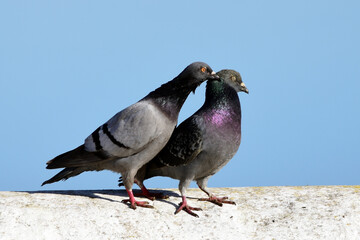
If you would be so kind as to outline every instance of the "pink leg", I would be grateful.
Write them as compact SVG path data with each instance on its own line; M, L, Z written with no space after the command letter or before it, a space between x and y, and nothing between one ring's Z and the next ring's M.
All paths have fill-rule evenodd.
M170 197L167 195L163 195L165 194L159 193L149 192L147 188L145 186L141 188L142 194L147 198L151 200L160 199L166 199Z
M198 183L199 188L206 193L209 197L210 198L201 198L197 200L202 201L208 201L213 203L219 206L222 206L223 204L223 203L236 205L236 203L232 201L228 200L227 201L228 197L217 197L211 193L207 191L204 187L201 187Z
M152 201L156 199L166 199L170 197L161 193L157 193L149 192L147 188L141 183L136 180L135 179L135 183L141 188L142 194L138 194L134 196L143 196L147 198Z
M179 205L179 208L176 210L175 214L179 213L182 210L186 211L189 214L195 217L199 217L198 215L193 212L192 213L192 209L194 211L202 211L202 209L200 208L196 208L192 207L187 204L187 201L185 196L182 196L182 201Z
M132 209L136 209L136 206L148 208L153 208L153 206L147 204L149 203L145 201L136 201L133 194L132 190L130 190L126 189L127 192L129 196L129 199L123 200L121 201L124 203L130 202L130 206Z

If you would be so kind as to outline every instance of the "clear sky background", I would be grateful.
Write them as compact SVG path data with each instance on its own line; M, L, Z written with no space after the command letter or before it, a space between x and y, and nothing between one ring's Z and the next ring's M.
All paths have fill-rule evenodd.
M116 189L119 175L108 171L84 173L66 181L40 187L41 183L56 174L59 170L45 170L47 160L82 144L87 136L116 113L145 96L149 92L175 77L192 61L205 61L216 71L227 68L239 71L251 94L239 93L243 114L241 147L234 158L208 182L210 187L270 186L277 185L360 185L360 1L225 1L0 1L0 107L1 111L0 160L0 190ZM180 114L179 123L196 111L203 104L205 83L186 102ZM149 188L177 188L178 180L158 177L145 182Z

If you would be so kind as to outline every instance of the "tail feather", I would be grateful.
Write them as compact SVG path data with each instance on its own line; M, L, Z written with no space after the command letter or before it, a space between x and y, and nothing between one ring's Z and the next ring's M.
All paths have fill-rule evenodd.
M47 169L63 168L84 167L94 164L96 164L105 160L108 160L109 158L105 153L100 151L98 152L90 152L86 151L84 145L82 145L70 151L64 153L47 162Z
M42 185L43 187L43 185L53 183L62 180L64 181L71 177L78 175L84 171L86 170L84 168L72 167L70 168L66 168L61 171L57 174L48 180L43 182Z
M54 176L48 180L42 183L42 185L53 183L61 180L65 180L69 178L80 174L85 171L100 170L101 168L100 166L103 161L107 161L113 159L102 151L94 152L90 152L86 151L84 145L82 145L70 151L64 153L47 162L47 169L64 168L64 169Z

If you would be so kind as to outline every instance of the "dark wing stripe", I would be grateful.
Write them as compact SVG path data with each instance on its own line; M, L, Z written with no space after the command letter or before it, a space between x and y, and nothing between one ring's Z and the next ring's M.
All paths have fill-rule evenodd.
M114 138L114 136L112 136L107 127L107 124L104 124L102 127L103 132L107 135L110 140L116 145L122 148L130 149L130 148L126 146Z
M95 143L96 149L98 151L102 149L102 147L100 143L99 135L100 127L96 129L92 134L92 138L94 143Z

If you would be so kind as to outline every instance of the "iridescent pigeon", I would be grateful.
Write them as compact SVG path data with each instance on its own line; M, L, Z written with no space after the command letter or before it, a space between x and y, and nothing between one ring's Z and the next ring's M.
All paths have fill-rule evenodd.
M144 193L148 192L143 184L143 180L156 176L165 176L180 180L179 189L182 197L182 201L179 206L175 214L183 210L192 215L198 217L192 210L202 210L199 208L193 208L188 205L186 199L186 190L192 181L196 181L200 189L208 195L208 198L199 200L206 200L222 206L222 203L236 204L225 197L217 197L207 189L207 185L208 179L226 165L235 154L239 148L241 137L241 108L237 92L242 91L248 93L248 90L243 82L239 73L233 70L222 70L216 74L220 77L220 80L208 80L206 88L206 97L205 102L201 108L194 114L183 122L176 128L169 141L162 151L151 161L146 165L140 169L135 178L136 183L140 186Z

